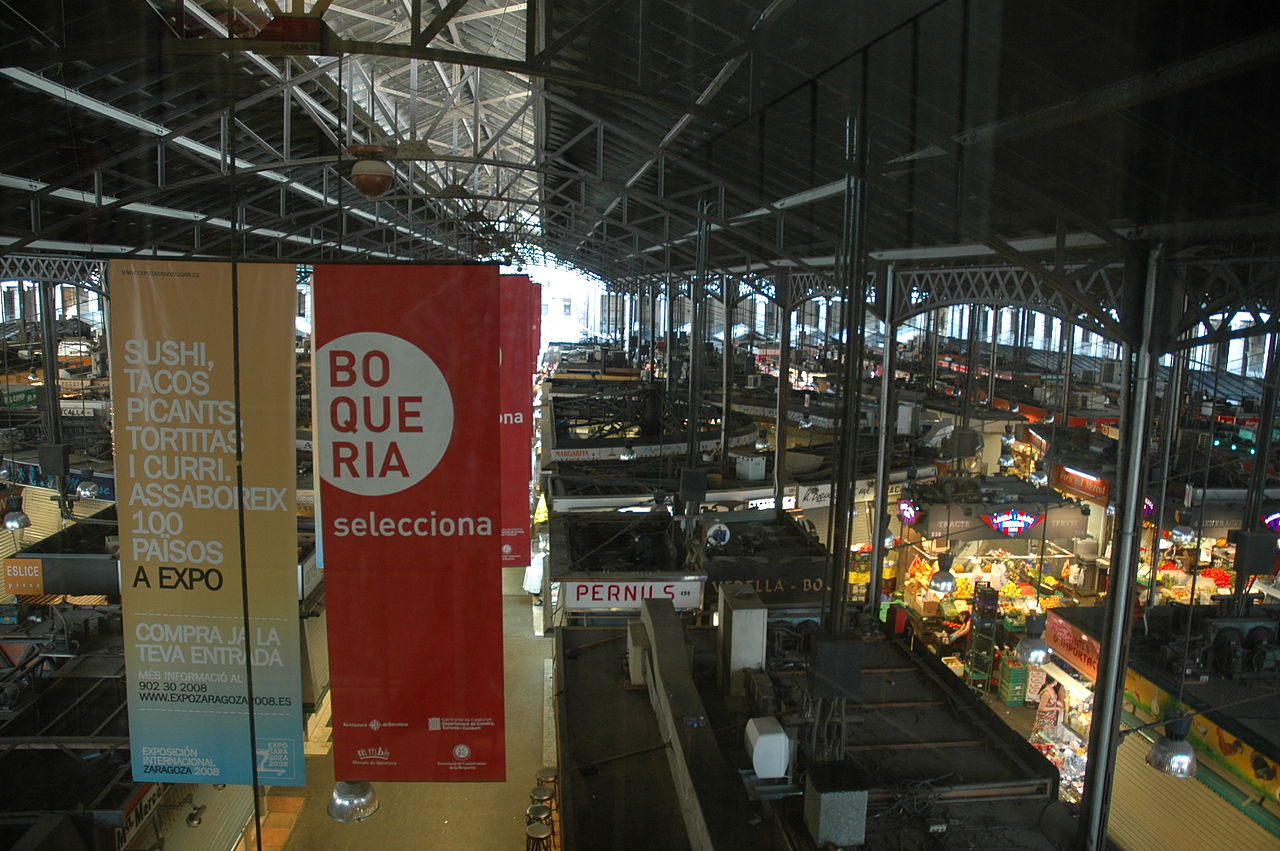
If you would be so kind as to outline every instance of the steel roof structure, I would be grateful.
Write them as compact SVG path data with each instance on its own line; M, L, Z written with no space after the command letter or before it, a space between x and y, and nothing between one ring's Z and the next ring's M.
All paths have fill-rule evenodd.
M299 262L513 260L540 252L598 275L619 292L680 292L696 277L721 293L765 293L791 303L873 279L890 262L904 282L895 316L964 301L1034 307L1117 338L1134 337L1124 320L1126 257L1157 241L1178 294L1173 335L1195 343L1226 333L1221 319L1243 314L1260 334L1276 322L1280 118L1266 106L1277 91L1280 14L1273 4L1171 2L916 0L835 3L753 0L684 3L665 0L123 0L65 4L8 0L0 5L0 89L10 125L0 140L0 256L11 276L54 255L88 259L133 255L283 260ZM396 176L388 194L366 199L348 181L355 156L370 145L385 146Z

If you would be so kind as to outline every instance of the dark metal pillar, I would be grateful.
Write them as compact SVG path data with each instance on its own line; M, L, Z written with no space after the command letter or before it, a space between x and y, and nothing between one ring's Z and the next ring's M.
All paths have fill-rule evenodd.
M828 296L825 300L825 307L824 324L820 363L822 372L828 372L830 368L830 355L832 346L834 325L833 320L834 297ZM830 383L830 375L827 379Z
M1176 439L1186 365L1190 353L1187 349L1174 354L1170 378L1165 389L1163 411L1160 472L1157 478L1159 485L1156 510L1156 524L1152 534L1150 551L1152 560L1151 582L1148 590L1147 605L1153 605L1158 584L1155 580L1162 555L1159 549L1160 535L1165 523L1167 502L1166 494L1170 470L1171 452Z
M737 278L727 275L722 277L722 291L724 340L722 350L722 405L720 447L720 455L726 462L729 458L730 423L733 398L734 354L732 334L734 310L738 295L739 283Z
M828 547L830 559L826 579L823 627L829 633L839 633L845 629L850 561L850 536L855 507L860 446L863 361L866 322L865 255L862 242L866 215L865 156L860 143L863 137L858 116L853 114L846 122L846 157L854 167L846 172L841 244L838 252L836 274L841 290L841 324L844 358L840 383L841 404L837 433L838 443L830 495Z
M666 377L666 389L669 398L674 396L677 385L677 377L678 362L674 356L675 342L674 329L676 325L676 306L678 295L678 286L669 270L665 274L665 288L667 301L666 308L666 324L664 342L665 349L664 354Z
M647 359L650 366L650 378L656 367L657 362L656 341L658 322L657 316L658 286L656 279L650 277L647 290L648 300L648 328L646 352Z
M930 338L931 358L929 369L929 390L936 392L938 379L939 341L940 336L939 319L940 312L948 308L942 308L929 311L928 333Z
M992 407L995 398L998 362L999 336L1001 325L1001 314L999 306L992 306L991 333L991 348L989 366L987 401L988 408Z
M1271 452L1277 396L1277 383L1280 379L1280 335L1271 332L1268 339L1266 367L1259 413L1259 424L1255 432L1255 454L1246 494L1243 530L1256 531L1260 524ZM1248 610L1245 594L1254 577L1243 570L1236 570L1233 600L1236 616L1244 616Z
M63 444L61 416L57 352L58 344L56 329L56 317L52 294L55 284L45 281L37 282L40 317L43 341L42 348L42 364L44 384L42 390L46 407L46 441L51 444ZM61 494L62 483L60 480L56 486Z
M1075 342L1075 326L1063 319L1063 334L1066 338L1065 343L1066 358L1060 385L1061 399L1060 397L1062 424L1065 426L1069 425L1070 403L1069 398L1072 381L1072 376Z
M699 220L695 275L690 287L691 299L688 406L687 424L688 428L688 444L687 465L692 468L700 464L699 442L703 393L702 384L706 319L706 278L710 235L709 204L703 201L698 204Z
M784 271L775 284L775 306L779 313L779 332L780 346L776 404L776 433L774 463L774 483L775 509L781 512L784 488L787 476L786 469L787 436L789 427L789 404L791 388L789 377L791 365L791 287L788 274Z
M980 306L971 303L968 307L969 314L968 318L965 385L963 407L962 426L967 428L970 423L970 417L975 389L978 357L978 321Z
M880 385L878 450L874 507L875 514L872 535L872 555L870 580L868 584L867 605L872 611L879 598L886 547L884 541L888 527L889 512L887 502L888 482L894 444L893 435L896 424L894 397L894 374L896 367L896 318L893 265L884 266L879 287L884 321L884 350Z
M1266 367L1259 413L1259 424L1255 434L1255 459L1250 475L1245 505L1245 530L1256 530L1260 521L1268 471L1277 398L1277 384L1280 380L1280 334L1270 333L1268 341ZM1237 572L1237 585L1248 578Z
M1126 283L1144 287L1141 339L1136 352L1130 342L1123 343L1122 356L1132 387L1122 414L1124 428L1121 447L1121 495L1117 498L1115 556L1111 569L1094 702L1080 824L1081 845L1088 851L1102 851L1107 848L1107 824L1116 752L1120 739L1120 716L1130 630L1131 597L1135 585L1143 490L1143 470L1151 393L1157 359L1153 341L1159 246L1146 255L1135 254L1126 271Z

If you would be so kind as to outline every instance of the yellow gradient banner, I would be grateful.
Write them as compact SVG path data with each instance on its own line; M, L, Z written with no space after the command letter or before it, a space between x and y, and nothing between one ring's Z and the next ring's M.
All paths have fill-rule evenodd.
M296 563L293 326L296 275L292 265L122 261L110 263L112 395L132 763L134 780L248 784L294 785L302 782L303 768Z

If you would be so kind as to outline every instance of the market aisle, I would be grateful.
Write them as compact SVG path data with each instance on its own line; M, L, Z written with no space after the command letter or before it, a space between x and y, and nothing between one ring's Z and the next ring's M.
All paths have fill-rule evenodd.
M507 752L507 781L503 783L382 783L374 785L381 807L373 817L363 823L341 824L328 819L325 809L333 782L332 762L328 756L307 758L308 794L285 848L289 851L416 851L429 848L435 851L472 851L483 848L521 848L524 842L524 813L537 770L544 765L544 680L553 641L532 635L531 598L526 594L503 597Z

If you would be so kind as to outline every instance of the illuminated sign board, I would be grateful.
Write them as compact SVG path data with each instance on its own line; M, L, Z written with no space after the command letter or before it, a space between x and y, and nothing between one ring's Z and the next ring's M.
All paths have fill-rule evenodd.
M911 500L905 498L898 501L898 511L901 521L904 525L911 526L918 522L921 518L922 511L918 505Z
M1036 527L1045 516L1041 514L1033 514L1019 510L1013 509L982 516L984 520L992 529L1009 537L1017 537L1027 530Z
M1262 521L1267 527L1276 532L1280 533L1280 510L1263 516Z

